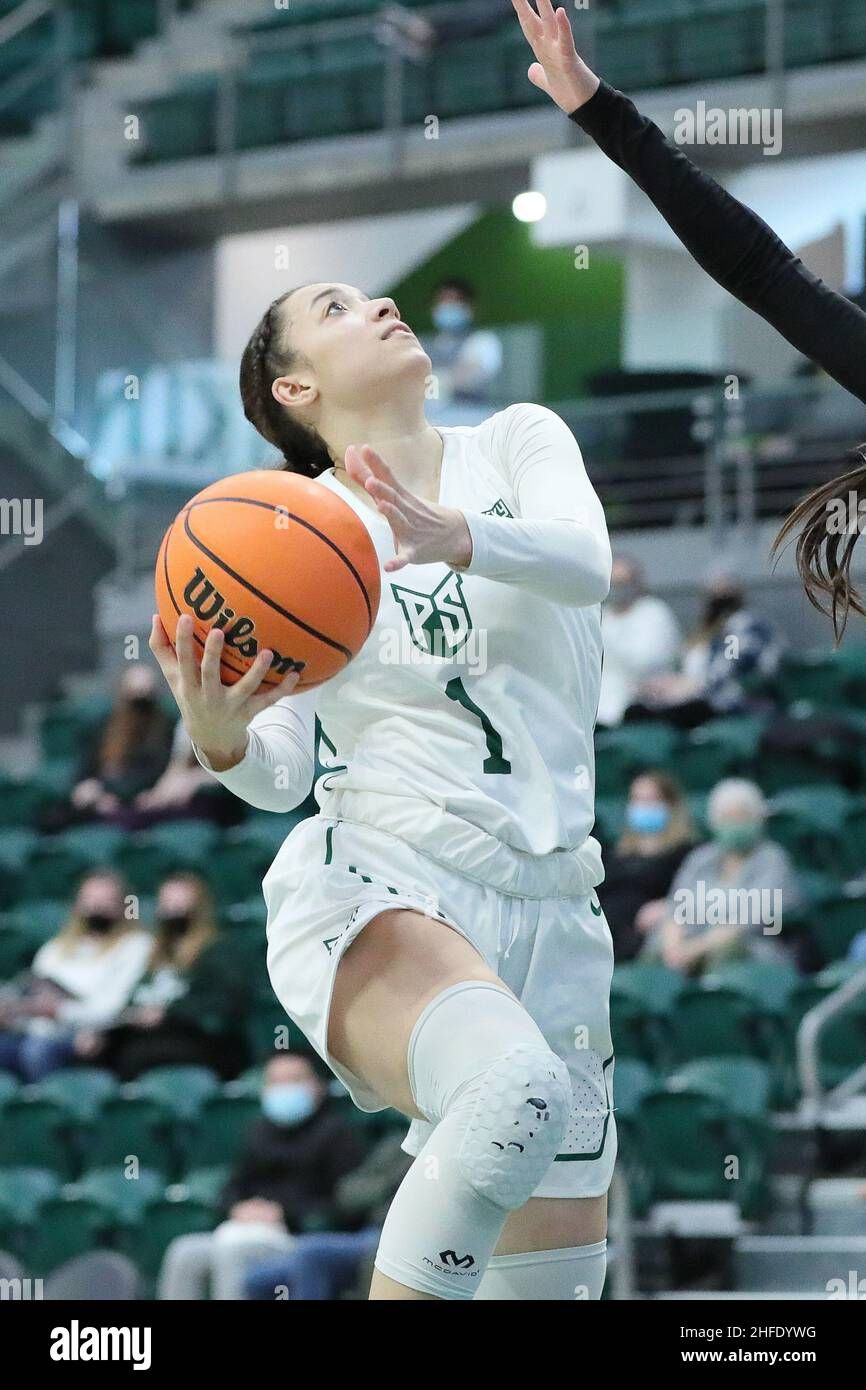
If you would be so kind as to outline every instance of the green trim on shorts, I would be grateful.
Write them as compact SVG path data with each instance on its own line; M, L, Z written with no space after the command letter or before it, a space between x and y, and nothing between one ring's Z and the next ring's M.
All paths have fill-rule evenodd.
M324 862L326 866L331 865L333 849L332 841L334 826L331 825L326 828L326 853Z
M603 1153L611 1111L610 1101L608 1098L608 1107L604 1122L602 1137L599 1147L595 1152L586 1154L557 1154L553 1161L594 1161L601 1157ZM603 1073L614 1060L614 1053L603 1063Z

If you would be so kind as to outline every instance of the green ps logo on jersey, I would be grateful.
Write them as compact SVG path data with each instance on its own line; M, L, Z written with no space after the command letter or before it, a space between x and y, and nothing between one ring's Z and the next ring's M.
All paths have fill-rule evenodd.
M484 510L481 514L513 518L513 514L503 499L499 498L490 508Z
M472 622L463 592L462 576L451 571L431 594L421 593L396 584L391 585L392 593L402 609L414 645L427 655L450 659L466 645L472 628Z

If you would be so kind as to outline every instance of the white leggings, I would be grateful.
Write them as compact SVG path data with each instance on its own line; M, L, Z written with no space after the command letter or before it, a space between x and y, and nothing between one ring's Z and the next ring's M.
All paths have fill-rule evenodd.
M435 1127L400 1186L386 1220L376 1258L376 1269L407 1287L445 1299L471 1299L476 1293L508 1215L528 1201L558 1151L573 1103L567 1065L551 1051L533 1019L512 995L495 983L468 981L448 988L427 1005L413 1029L408 1052L409 1079L417 1108Z

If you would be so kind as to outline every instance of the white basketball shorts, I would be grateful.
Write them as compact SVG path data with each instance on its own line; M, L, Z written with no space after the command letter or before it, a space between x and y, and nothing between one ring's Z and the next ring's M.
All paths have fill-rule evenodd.
M364 1112L386 1109L383 1099L329 1056L327 1045L329 1010L339 956L370 920L386 909L411 908L440 919L469 940L535 1020L550 1047L569 1065L575 1105L563 1146L534 1195L550 1197L593 1197L607 1192L616 1156L616 1130L612 1105L613 1054L608 1013L613 954L610 932L594 891L574 897L526 898L505 894L432 859L395 836L365 824L316 816L301 822L290 834L263 881L268 914L268 969L275 993L290 1017ZM418 1154L432 1126L414 1119L402 1147L409 1153Z

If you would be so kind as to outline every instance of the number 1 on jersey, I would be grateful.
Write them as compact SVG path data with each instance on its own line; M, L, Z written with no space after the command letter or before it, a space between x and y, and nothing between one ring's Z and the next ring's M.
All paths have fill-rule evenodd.
M482 709L470 698L460 677L449 680L444 690L448 697L461 705L476 717L480 723L485 736L488 754L483 764L484 774L493 773L506 774L512 771L511 764L504 756L501 736Z

